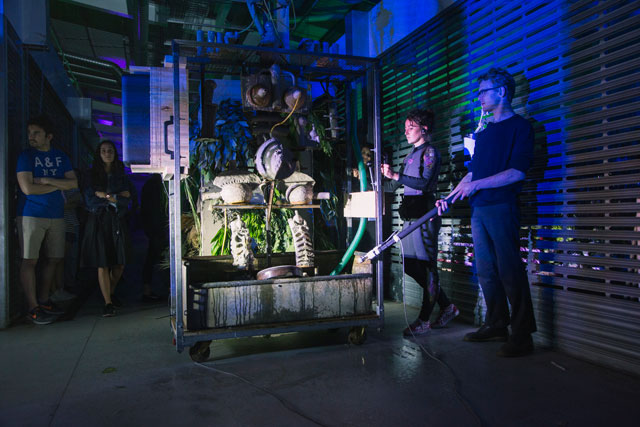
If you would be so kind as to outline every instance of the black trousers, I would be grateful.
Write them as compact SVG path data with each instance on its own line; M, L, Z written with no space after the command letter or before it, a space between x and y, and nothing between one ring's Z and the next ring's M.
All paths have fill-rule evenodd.
M404 255L404 272L414 279L423 289L422 307L418 317L424 321L428 321L437 302L440 307L444 308L451 304L439 283L439 275L437 269L438 237L441 220L439 216L433 221L427 221L402 240ZM403 229L409 226L414 222L410 220L403 223Z
M445 293L440 286L436 262L430 262L413 258L405 258L404 263L405 273L411 277L422 287L423 291L422 305L418 318L424 321L428 321L437 302L441 309L446 308L451 303Z
M504 328L511 324L513 336L525 336L536 331L536 327L528 279L520 254L519 221L519 211L515 203L505 203L491 206L474 207L471 220L477 274L487 306L486 325L493 327ZM508 303L512 304L510 316Z

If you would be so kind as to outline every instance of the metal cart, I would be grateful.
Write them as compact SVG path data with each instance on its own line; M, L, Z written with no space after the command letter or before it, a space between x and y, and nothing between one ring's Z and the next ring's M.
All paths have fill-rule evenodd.
M382 261L378 261L374 274L344 274L309 277L260 280L217 280L222 276L196 278L199 283L198 290L190 289L190 268L199 263L215 261L207 258L183 260L182 253L180 196L181 156L175 155L169 188L171 299L170 321L177 351L182 352L185 347L190 347L190 356L197 361L205 360L209 355L209 345L211 341L220 339L323 329L350 327L349 342L360 345L366 337L366 327L382 328L384 320ZM345 88L345 99L356 95L349 85L358 81L366 94L366 109L359 113L368 118L368 132L375 148L374 181L380 182L381 143L380 138L380 72L377 59L259 47L174 40L172 44L173 52L173 115L180 118L181 96L184 101L180 80L180 68L200 70L204 81L205 70L223 75L236 75L243 69L265 59L278 64L284 70L291 70L312 82L340 82ZM382 240L382 193L378 187L375 207L376 245ZM175 135L174 153L181 153L180 145L188 143L181 137L181 127L187 125L182 119L173 123ZM252 301L259 305L248 318L236 308ZM194 329L194 319L202 318L202 312L209 312L208 320L196 322L199 326ZM350 110L351 103L347 101L347 115L356 113ZM314 305L307 300L323 301Z

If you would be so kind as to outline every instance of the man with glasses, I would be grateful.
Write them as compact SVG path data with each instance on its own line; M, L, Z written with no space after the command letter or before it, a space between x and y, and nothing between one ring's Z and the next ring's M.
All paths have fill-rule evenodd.
M498 352L498 356L511 357L522 356L533 352L532 333L536 331L536 326L527 275L520 254L518 195L533 158L534 130L527 120L515 113L511 105L515 90L515 81L507 71L499 68L492 68L477 79L479 84L478 97L484 112L493 114L493 119L484 130L476 134L475 149L469 172L449 195L451 202L469 197L472 213L471 222L477 273L487 306L486 321L480 329L465 335L464 340L474 342L497 341L507 341ZM445 200L438 200L436 204L441 215L448 207ZM511 324L511 336L507 330ZM510 315L508 302L512 306Z

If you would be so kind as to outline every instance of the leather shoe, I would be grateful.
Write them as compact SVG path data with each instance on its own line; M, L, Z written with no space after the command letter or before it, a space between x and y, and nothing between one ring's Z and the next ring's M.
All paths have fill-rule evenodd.
M507 341L508 337L508 328L497 328L491 327L485 324L476 331L475 332L467 333L464 337L464 341L477 342L500 341Z

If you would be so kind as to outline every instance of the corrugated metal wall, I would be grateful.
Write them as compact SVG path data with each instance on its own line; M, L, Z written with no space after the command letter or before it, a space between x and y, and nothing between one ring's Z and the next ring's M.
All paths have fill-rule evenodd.
M475 95L475 78L493 65L509 69L518 84L514 101L516 112L532 120L536 133L535 162L522 192L522 258L526 258L539 327L536 342L553 345L581 357L640 374L640 101L640 1L459 1L383 55L383 141L393 149L396 169L410 149L403 136L403 121L410 108L430 106L438 114L434 142L444 158L438 190L446 195L465 173L462 137L474 129L481 111ZM465 320L479 322L484 314L474 271L469 204L457 203L441 228L440 262L444 287L462 309ZM421 292L409 278L408 301L418 306ZM399 287L400 256L396 247L393 254L394 287ZM394 211L394 229L402 225ZM396 194L395 210L400 199Z

